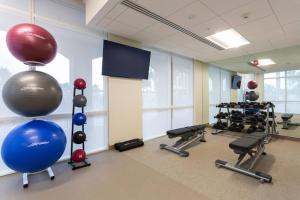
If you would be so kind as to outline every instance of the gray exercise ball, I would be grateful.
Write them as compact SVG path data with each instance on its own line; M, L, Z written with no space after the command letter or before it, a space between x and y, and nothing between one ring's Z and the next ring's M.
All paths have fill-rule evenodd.
M83 95L77 95L73 98L73 102L76 107L85 107L87 103L87 100L85 96Z
M9 109L17 114L28 117L43 116L48 114L54 111L60 104L62 100L62 90L60 87L58 82L51 76L45 73L38 71L25 71L16 74L7 80L7 81L3 87L2 93L2 97L6 105Z
M255 101L258 100L259 97L258 93L254 92L256 91L251 91L249 92L248 92L247 96L247 100L251 101Z

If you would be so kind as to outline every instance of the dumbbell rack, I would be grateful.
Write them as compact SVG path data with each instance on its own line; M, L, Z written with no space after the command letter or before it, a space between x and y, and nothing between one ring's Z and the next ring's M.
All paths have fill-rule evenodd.
M269 135L268 140L269 142L272 134L278 134L276 127L277 126L275 120L276 117L274 111L274 107L275 107L272 103L268 102L270 103L266 103L265 106L258 107L252 106L249 104L251 106L245 107L247 106L240 106L240 104L238 103L230 103L232 104L226 103L222 103L216 106L219 108L219 113L221 113L221 109L225 109L226 108L229 115L228 121L229 121L228 125L232 123L233 122L231 118L230 108L231 109L242 109L244 114L246 109L250 109L252 108L259 109L259 111L264 111L268 114L267 115L265 119L265 133ZM215 131L211 133L213 134L217 134L222 132L229 129L228 128L228 127L221 130L219 129L215 129ZM245 123L246 123L246 117L243 117L242 122ZM235 106L230 106L231 104ZM270 114L271 112L271 116Z
M223 107L222 104L215 106L219 108L219 115L220 117L220 115L222 112L222 108L223 109L226 109L226 112L223 112L223 113L228 113L227 117L226 118L216 117L218 116L213 117L217 119L217 122L215 123L222 123L220 124L226 123L227 125L227 126L222 129L219 129L215 128L213 133L212 131L212 134L215 135L222 132L228 128L228 123L229 125L230 119L229 120L230 116L230 112L229 107Z
M72 170L74 170L86 167L91 165L91 163L87 162L87 159L86 159L81 162L74 162L72 159L72 155L74 148L74 143L73 139L74 133L74 126L75 126L73 122L73 118L75 114L75 109L76 107L73 101L72 116L72 120L71 137L71 144L70 159L68 163L69 164L72 166ZM76 91L79 90L74 87L73 92L73 100L76 95ZM81 129L84 133L85 128L85 124L81 125ZM82 145L82 149L85 150L85 142L84 142L80 145ZM80 89L81 91L81 95L84 95L84 89ZM84 113L84 107L81 107L81 112Z

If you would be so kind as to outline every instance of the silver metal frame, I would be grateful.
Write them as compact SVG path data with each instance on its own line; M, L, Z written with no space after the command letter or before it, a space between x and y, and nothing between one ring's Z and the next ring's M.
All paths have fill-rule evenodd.
M264 141L257 146L255 150L252 150L246 153L243 153L239 154L239 157L237 162L233 165L224 161L220 160L216 160L215 163L216 167L220 168L223 167L223 168L231 170L257 179L262 183L267 182L267 183L271 183L273 178L269 175L261 172L254 171L254 167L261 155L265 155L267 154L263 151L265 150L265 145ZM249 163L249 167L244 167L243 165L247 164L245 163ZM245 160L244 159L248 153L249 157L249 158Z
M193 134L189 133L191 135L187 136L183 135L180 140L176 141L176 142L174 145L170 146L165 144L161 144L160 147L160 149L164 149L177 154L182 157L188 157L190 153L184 150L188 148L188 147L197 142L206 142L205 137L205 133L207 132L203 129L202 129L195 131Z
M33 173L23 173L22 178L23 176L23 188L27 188L29 184L29 178L28 180L29 175L31 175L44 172L47 171L49 177L52 181L55 177L55 176L53 172L51 167L46 168L48 169L39 172Z

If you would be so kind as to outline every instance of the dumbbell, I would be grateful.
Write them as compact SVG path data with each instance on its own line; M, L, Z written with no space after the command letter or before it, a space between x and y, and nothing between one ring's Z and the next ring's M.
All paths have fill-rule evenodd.
M251 133L255 132L257 128L256 125L249 125L251 126L247 129L247 133Z

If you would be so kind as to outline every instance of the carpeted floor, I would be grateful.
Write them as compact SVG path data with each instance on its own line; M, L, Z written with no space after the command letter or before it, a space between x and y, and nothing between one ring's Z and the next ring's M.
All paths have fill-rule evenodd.
M22 188L21 176L17 174L0 177L0 188L1 200L15 200L28 199L32 200L49 199L83 199L87 200L94 199L150 200L174 200L178 199L199 200L262 200L266 199L279 200L295 200L300 198L300 169L299 142L282 139L273 139L266 149L267 155L261 159L257 165L257 170L273 175L273 184L261 184L258 180L223 169L216 168L214 162L217 158L232 162L236 161L236 155L228 148L228 144L238 136L227 134L214 136L207 133L207 142L189 149L190 154L189 158L182 158L172 153L159 149L159 144L164 143L171 144L175 141L164 137L146 142L144 147L121 153L113 151L107 151L90 157L92 167L72 171L66 163L60 163L53 167L56 177L55 181L50 181L45 174L38 174L30 177L30 186L26 189Z

